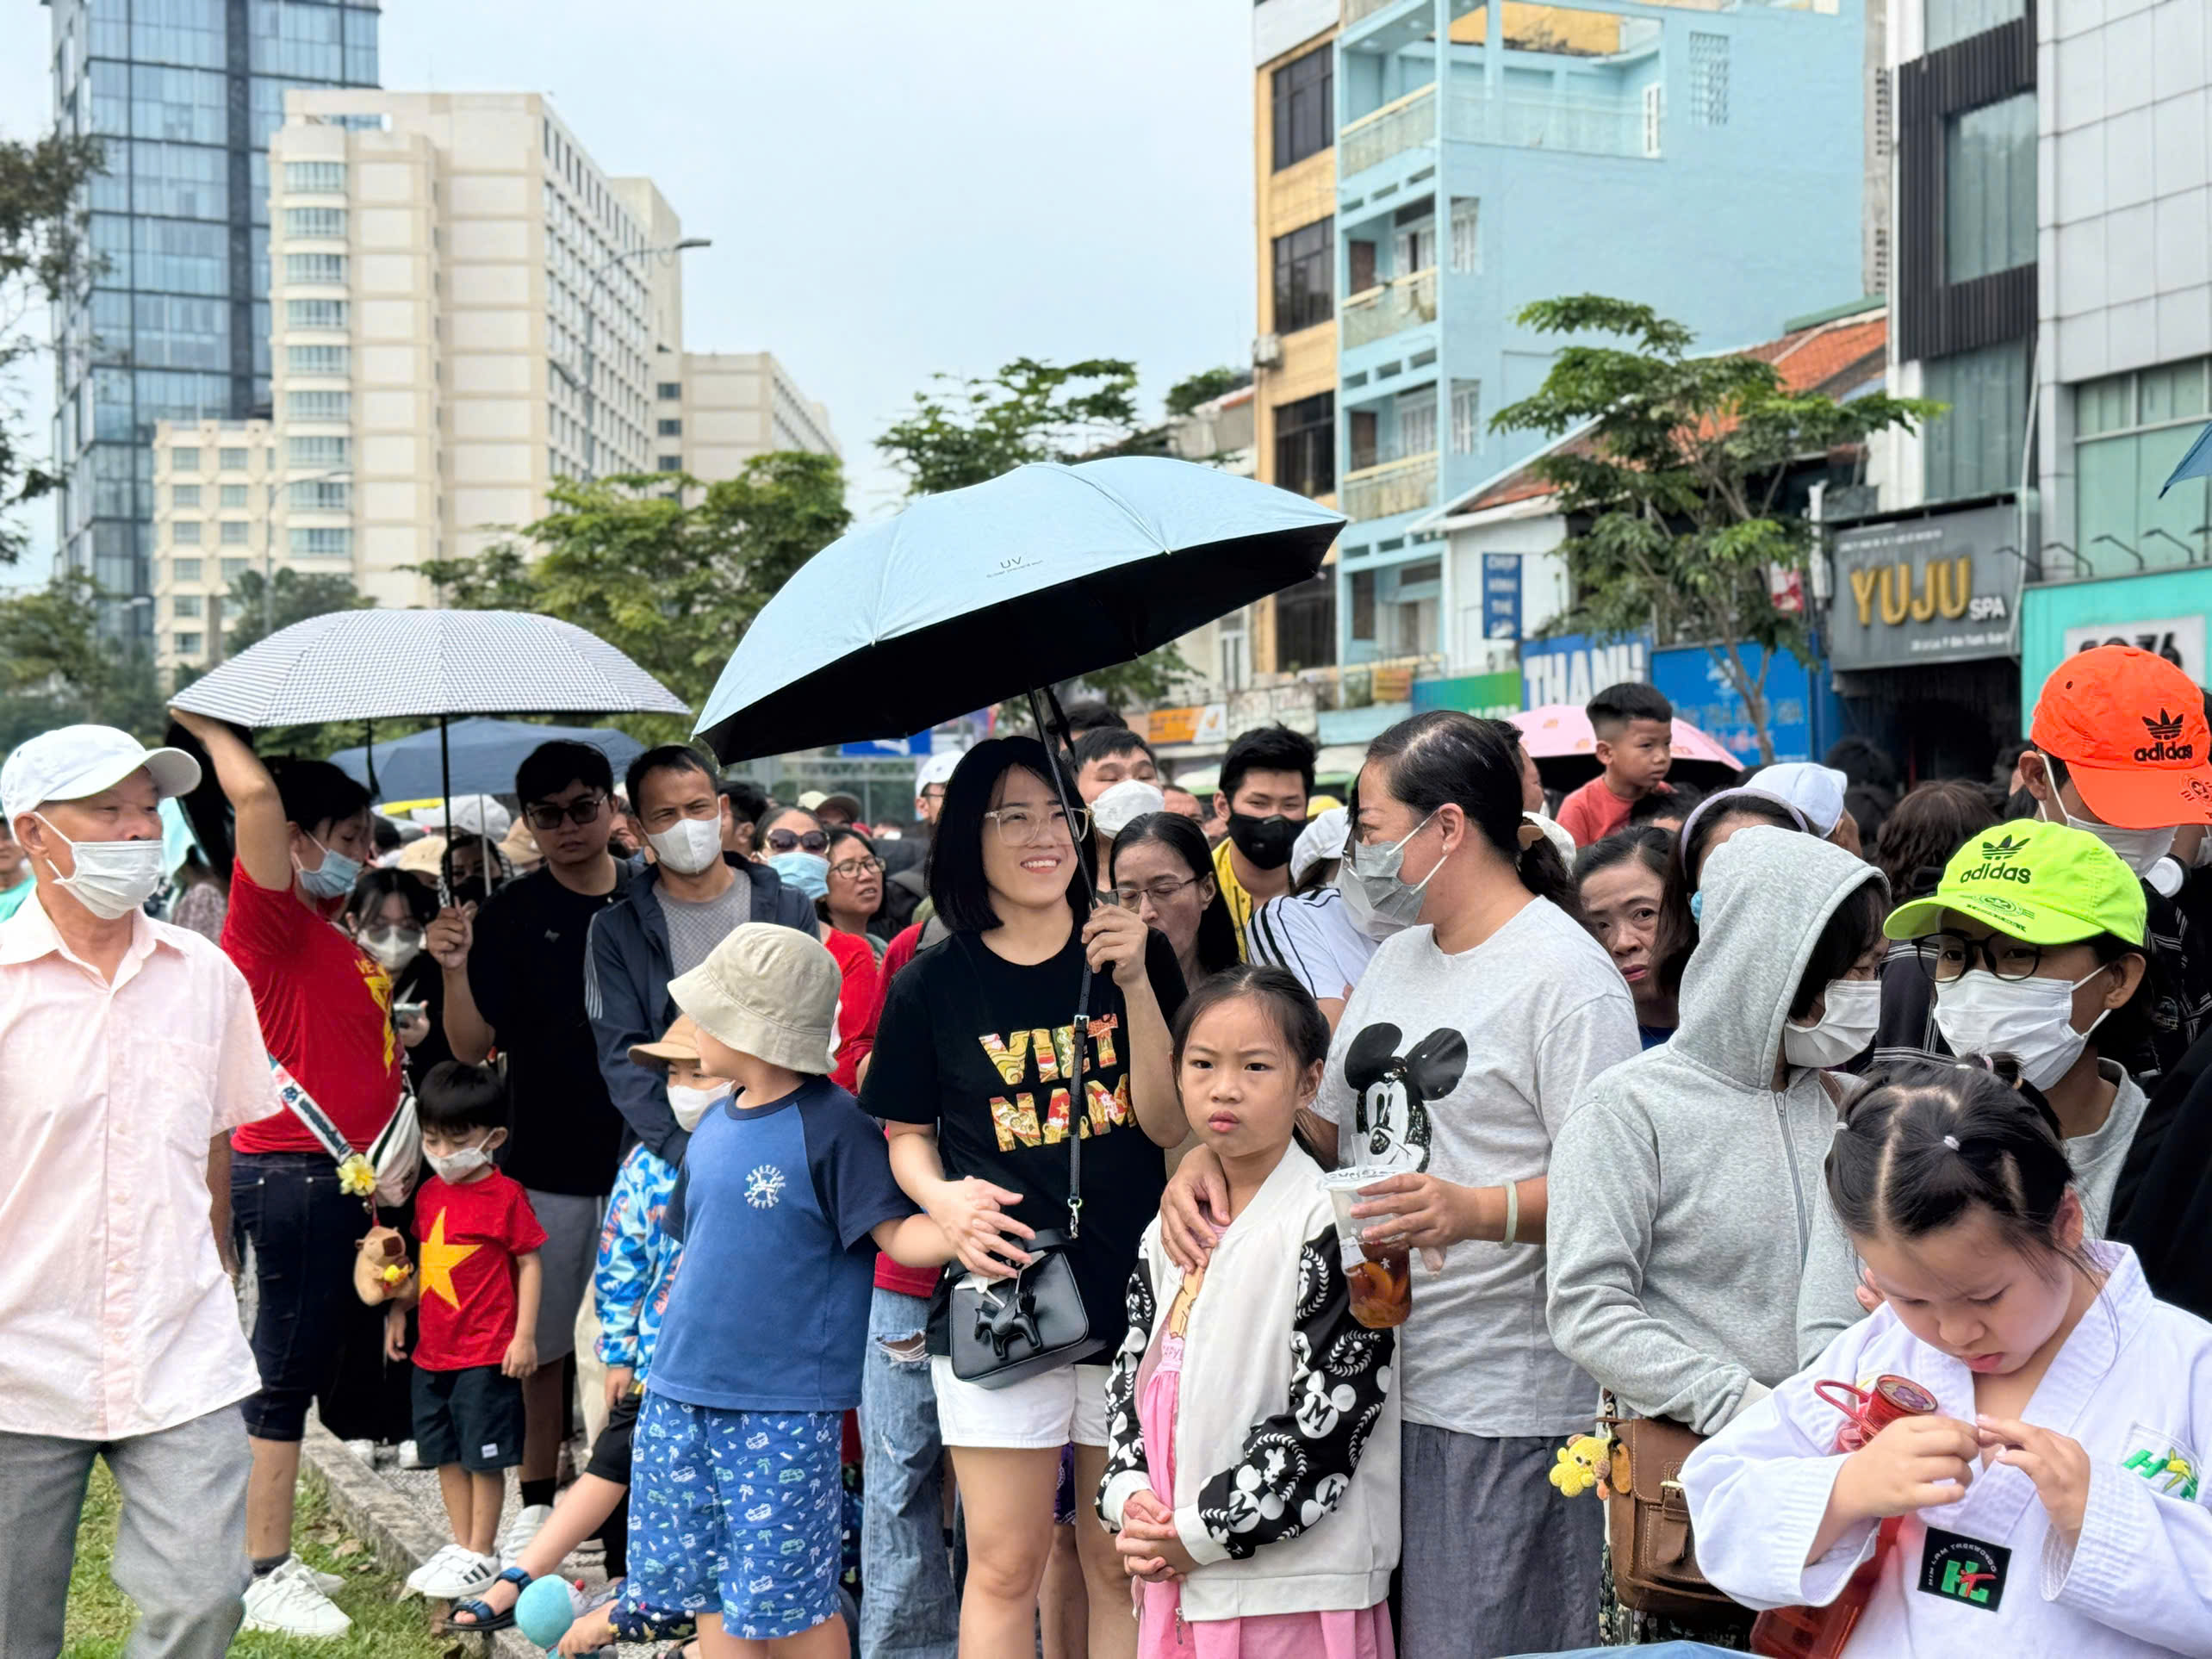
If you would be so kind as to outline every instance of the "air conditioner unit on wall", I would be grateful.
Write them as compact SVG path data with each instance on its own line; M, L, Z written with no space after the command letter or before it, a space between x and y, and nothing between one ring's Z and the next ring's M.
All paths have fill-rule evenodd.
M1256 338L1252 348L1252 363L1256 370L1273 370L1280 367L1283 361L1282 340L1278 333L1267 333Z

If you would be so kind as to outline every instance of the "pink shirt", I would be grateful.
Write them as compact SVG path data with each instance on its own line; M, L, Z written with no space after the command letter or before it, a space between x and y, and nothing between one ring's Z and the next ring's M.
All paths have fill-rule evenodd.
M0 1432L103 1441L158 1432L236 1402L257 1391L258 1376L211 1233L208 1162L214 1137L279 1109L249 990L237 967L203 937L139 916L112 985L64 945L36 896L0 928Z

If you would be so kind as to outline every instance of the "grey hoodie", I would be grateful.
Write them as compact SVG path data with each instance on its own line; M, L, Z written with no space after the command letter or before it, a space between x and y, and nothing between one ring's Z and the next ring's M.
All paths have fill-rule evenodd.
M1611 1390L1624 1414L1673 1419L1710 1435L1797 1369L1799 1285L1837 1113L1818 1072L1793 1068L1783 1091L1772 1088L1787 1013L1812 950L1830 915L1857 886L1882 879L1874 868L1835 846L1797 832L1762 827L1741 830L1712 854L1702 877L1702 939L1684 972L1676 1035L1596 1078L1557 1136L1549 1171L1547 1320L1556 1347Z

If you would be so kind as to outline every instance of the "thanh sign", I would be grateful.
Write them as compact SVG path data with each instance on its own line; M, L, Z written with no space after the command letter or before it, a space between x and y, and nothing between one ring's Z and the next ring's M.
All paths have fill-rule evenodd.
M1836 531L1832 545L1836 576L1830 626L1831 666L1844 672L2018 655L2018 613L2022 565L2017 551L2019 518L2015 506L2003 506L1861 526Z

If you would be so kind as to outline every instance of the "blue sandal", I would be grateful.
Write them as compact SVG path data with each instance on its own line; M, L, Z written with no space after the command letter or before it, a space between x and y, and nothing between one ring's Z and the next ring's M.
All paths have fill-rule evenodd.
M482 1600L474 1599L457 1602L449 1610L446 1623L448 1630L466 1633L493 1632L511 1628L516 1624L513 1607L495 1614ZM517 1587L518 1595L533 1581L531 1575L518 1566L503 1570L494 1582L511 1582ZM466 1613L471 1622L459 1625L453 1622L457 1616Z

